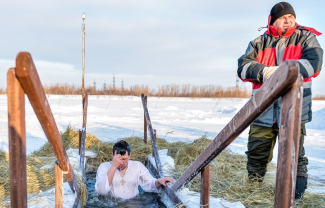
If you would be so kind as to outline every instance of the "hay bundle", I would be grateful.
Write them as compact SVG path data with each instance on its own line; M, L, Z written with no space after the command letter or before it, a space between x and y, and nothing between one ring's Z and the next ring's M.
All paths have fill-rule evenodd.
M0 151L0 207L4 206L5 204L4 199L8 196L9 196L10 191L9 172L9 158L7 153L1 150Z

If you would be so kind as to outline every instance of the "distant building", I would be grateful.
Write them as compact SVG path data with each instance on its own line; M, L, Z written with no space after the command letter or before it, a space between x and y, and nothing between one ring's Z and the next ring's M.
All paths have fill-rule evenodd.
M103 90L104 91L106 91L106 81L104 79Z

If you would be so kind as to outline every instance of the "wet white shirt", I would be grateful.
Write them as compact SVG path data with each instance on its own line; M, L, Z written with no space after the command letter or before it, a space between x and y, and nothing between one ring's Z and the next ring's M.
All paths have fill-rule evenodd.
M156 179L152 177L148 170L141 162L129 160L127 169L123 177L121 175L118 169L116 169L111 185L109 183L107 175L108 171L111 166L111 162L102 163L99 167L97 171L95 189L96 192L101 195L105 195L109 193L113 196L119 198L125 199L129 199L134 197L139 194L138 188L139 184L145 192L154 192L158 193L160 191L156 189L155 183Z

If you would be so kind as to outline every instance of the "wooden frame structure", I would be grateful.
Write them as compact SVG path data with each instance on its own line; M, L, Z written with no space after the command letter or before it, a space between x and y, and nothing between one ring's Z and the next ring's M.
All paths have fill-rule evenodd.
M8 102L9 146L10 162L9 160L10 170L10 187L11 207L16 208L27 207L27 185L26 162L26 140L25 117L25 94L26 94L50 144L57 160L57 164L55 168L57 187L56 192L62 188L62 181L60 175L63 173L70 186L71 190L77 196L75 201L73 207L77 207L79 203L80 193L80 188L75 176L63 145L62 140L45 94L39 77L31 56L29 52L21 52L17 55L16 62L16 68L9 69L7 76ZM56 201L59 208L62 204L62 192L60 193L56 193Z
M233 118L179 178L173 185L168 185L164 190L176 205L181 203L175 192L186 185L200 173L202 174L201 195L201 204L208 208L208 186L204 178L209 176L209 170L207 168L212 160L216 157L232 142L255 120L273 104L278 99L282 96L281 105L281 109L279 141L279 150L276 180L275 199L274 208L294 207L294 201L299 144L301 115L303 92L303 81L302 77L299 73L299 66L297 61L289 60L281 64L277 70L262 86L256 93ZM141 97L145 115L145 119L151 140L155 157L158 176L163 176L162 172L157 148L147 107L147 103L144 95L142 93Z

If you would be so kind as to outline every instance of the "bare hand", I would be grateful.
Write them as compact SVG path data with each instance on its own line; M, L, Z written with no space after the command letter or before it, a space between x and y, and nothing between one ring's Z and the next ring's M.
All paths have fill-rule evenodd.
M116 150L115 153L113 157L112 164L112 165L114 168L118 168L122 162L121 157L121 155L120 154L116 154L117 152Z
M165 178L161 178L157 179L155 184L157 188L158 189L162 184L162 186L166 186L166 182L170 182L170 183L174 184L174 180L172 178L168 177L163 177Z

